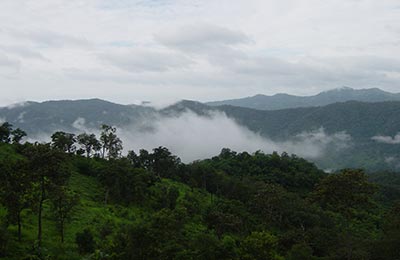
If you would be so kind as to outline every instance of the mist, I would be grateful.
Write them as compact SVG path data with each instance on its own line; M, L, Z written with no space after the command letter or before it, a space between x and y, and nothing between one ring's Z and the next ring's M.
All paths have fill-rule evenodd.
M212 113L206 116L200 116L190 111L187 111L175 117L159 117L155 120L149 121L143 121L131 126L120 128L118 133L124 143L125 150L132 150L137 151L140 149L150 150L159 146L165 146L173 153L180 157L183 162L190 162L196 160L208 158L219 154L222 148L229 148L240 153L244 151L251 153L261 150L266 153L270 153L275 151L292 153L308 159L317 159L325 155L328 148L335 147L335 149L345 149L348 145L351 138L348 134L341 132L329 136L322 127L314 131L301 133L284 142L277 142L262 136L237 123L234 119L227 117L225 113L217 112Z
M394 137L390 136L375 136L371 138L373 140L380 143L389 144L400 144L400 133L397 133Z
M174 154L180 157L183 162L188 163L197 160L209 158L218 155L223 148L228 148L237 152L245 152L252 153L259 151L266 153L271 153L275 151L279 153L286 152L311 160L317 160L325 156L328 151L347 149L351 144L352 137L345 132L329 134L322 127L313 131L296 134L285 141L275 141L258 133L254 132L243 126L222 112L212 112L205 115L200 115L188 110L175 116L167 116L159 114L153 117L137 121L133 124L117 127L117 134L123 142L124 154L131 150L137 152L141 149L151 150L160 146L166 147ZM91 128L87 126L85 118L78 117L71 125L76 135L84 132L96 134L99 139L100 130ZM28 139L28 141L36 141L49 142L52 133L41 133Z

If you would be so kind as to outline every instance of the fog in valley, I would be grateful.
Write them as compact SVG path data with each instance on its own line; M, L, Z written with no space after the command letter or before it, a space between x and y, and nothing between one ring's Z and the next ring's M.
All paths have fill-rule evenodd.
M138 121L133 124L117 128L117 134L123 142L124 153L130 150L137 152L141 149L151 150L160 146L166 147L174 154L180 157L183 162L190 162L218 155L222 148L229 148L237 152L244 152L253 153L257 151L268 153L276 151L280 153L285 152L312 160L323 157L328 149L346 149L351 143L351 136L343 132L328 135L322 127L313 131L300 133L285 141L275 141L250 130L222 112L213 112L206 115L199 115L187 109L186 111L174 116L167 116L159 115ZM85 132L94 133L99 137L101 131L87 126L85 118L77 118L72 125L76 134ZM52 133L42 133L31 137L28 141L35 141L48 142Z

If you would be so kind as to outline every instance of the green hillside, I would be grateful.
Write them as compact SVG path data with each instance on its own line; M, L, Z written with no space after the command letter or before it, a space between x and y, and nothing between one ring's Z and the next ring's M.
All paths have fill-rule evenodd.
M172 189L178 190L179 194L176 199L176 208L183 207L186 202L185 198L195 197L198 201L199 210L207 208L210 203L210 196L207 192L191 188L182 183L167 179L163 179L150 189L155 194L138 205L120 205L116 203L104 204L104 188L95 177L86 175L79 172L79 167L88 162L83 158L76 158L74 162L74 169L68 181L68 188L79 195L79 202L74 208L65 230L65 242L61 243L50 204L44 205L43 220L43 230L42 257L46 259L83 259L82 255L78 253L78 248L75 241L75 235L88 227L95 239L96 248L106 248L112 245L119 228L127 226L139 225L157 212L151 205L158 203L157 193ZM35 258L37 254L33 248L36 242L37 224L37 216L31 209L27 209L22 212L22 239L20 243L17 238L17 227L12 225L8 227L3 243L7 242L3 252L5 256L0 259L22 259ZM208 229L199 219L194 219L187 223L185 227L191 233ZM12 147L3 145L0 149L0 154L19 156L12 151ZM1 218L4 219L7 213L6 208L1 208L0 213ZM97 259L97 254L103 254L99 251L95 251L90 259Z
M323 130L326 135L346 134L349 138L346 149L338 149L333 144L320 158L308 158L324 169L338 169L348 167L364 168L369 171L384 170L396 170L400 167L397 163L393 163L393 159L398 160L400 146L395 144L380 143L373 139L376 136L394 137L400 130L400 101L370 102L351 101L314 107L305 107L268 111L227 105L219 106L210 106L194 101L183 101L160 110L139 106L127 106L96 99L90 100L64 101L52 101L40 103L28 103L23 106L0 109L0 120L6 120L15 126L26 130L31 138L43 140L54 132L61 131L76 133L86 129L96 129L103 124L114 125L126 133L139 134L143 132L150 133L165 120L176 119L191 110L190 117L205 117L212 118L214 112L222 112L241 126L276 142L292 142L297 140L299 135L314 133Z
M19 143L16 138L17 131L3 124L0 129L0 259L235 259L239 260L262 259L288 260L303 259L398 259L400 238L399 219L400 203L400 175L396 173L376 173L369 175L358 169L345 169L328 175L313 164L297 156L288 154L238 153L226 148L217 156L185 165L165 147L158 147L151 151L141 150L137 154L131 150L126 157L120 154L121 143L113 127L103 127L99 142L101 146L85 153L78 146L88 148L88 143L77 143L74 135L60 132L52 136L52 143Z

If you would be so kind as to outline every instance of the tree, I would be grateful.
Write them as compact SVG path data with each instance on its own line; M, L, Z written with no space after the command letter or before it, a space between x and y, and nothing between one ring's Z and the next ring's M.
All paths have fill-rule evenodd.
M353 217L356 211L367 211L375 209L375 204L373 197L377 190L377 186L374 184L369 182L365 173L361 170L346 169L336 174L332 174L323 179L317 187L313 195L313 199L321 205L325 209L340 213L349 218Z
M23 138L27 136L26 132L22 130L19 128L16 129L11 132L12 136L12 142L16 144L20 143Z
M78 194L70 190L65 186L61 186L59 187L55 187L52 192L51 201L52 199L53 213L55 218L57 222L57 229L59 230L61 239L61 243L64 243L64 239L65 227L66 222L70 217L71 212L74 207L78 204L79 198Z
M35 193L35 206L38 216L38 232L37 236L39 251L41 247L42 235L42 215L44 202L49 198L49 192L56 187L65 185L66 181L69 176L69 172L65 166L65 154L59 150L51 148L50 144L36 144L27 147L23 152L29 160L29 169L32 173L32 180L33 184L36 188Z
M0 202L6 207L7 211L7 218L9 222L13 224L17 224L18 228L18 240L21 241L21 231L22 227L21 212L30 205L32 189L32 185L29 173L27 167L26 161L22 159L14 160L11 158L7 158L5 161L0 163Z
M57 149L58 149L67 153L71 153L75 151L76 148L74 144L75 144L76 141L75 134L62 132L63 131L58 131L51 136L52 142L52 146Z
M4 122L4 123L0 125L0 142L5 143L10 143L11 139L12 129L12 125L10 123L6 122Z
M313 251L311 247L309 245L305 244L295 244L288 253L286 259L291 260L317 260L317 258L313 256Z
M100 151L101 147L101 145L99 141L97 139L95 134L90 134L85 133L78 135L77 138L78 143L83 147L83 149L86 153L86 157L89 159L93 151L96 152Z
M154 184L155 180L155 176L144 169L137 168L133 168L129 160L124 158L110 161L101 168L98 176L100 181L105 187L105 194L104 201L107 205L109 198L120 203L128 204L134 202L141 203L148 191L148 187Z
M151 154L146 150L144 149L140 149L138 159L138 164L136 167L144 168L150 171L153 164L153 158Z
M122 255L121 259L177 259L176 254L184 249L185 239L184 240L182 230L184 226L186 217L185 213L175 210L174 211L166 208L154 213L148 220L136 223L131 227L125 227L120 233L124 234L124 235L116 239L116 247L114 250Z
M129 150L126 158L129 160L133 167L139 168L141 167L140 158L133 150Z
M372 252L377 257L373 259L385 259L392 260L399 259L400 255L400 250L399 246L400 242L400 201L398 201L384 214L383 229L383 235L382 240L377 242Z
M114 159L119 157L121 152L123 148L122 145L122 141L117 137L116 132L117 131L115 127L103 124L101 127L102 130L100 138L100 141L102 145L102 157L105 158L107 152L108 159Z
M179 191L176 187L172 186L168 187L163 186L159 188L161 189L159 194L153 194L157 196L154 197L157 202L156 208L160 209L164 208L168 208L172 210L175 209L177 202L178 197L179 199Z
M176 171L178 166L180 163L180 159L172 154L166 147L159 147L154 149L153 150L153 155L152 153L153 162L152 169L155 174L159 177L172 177Z
M9 233L8 235L7 225L6 221L2 218L0 218L0 258L5 257L7 254L7 250L8 244L10 240Z
M78 249L80 254L86 254L94 252L95 246L95 242L92 233L89 229L84 229L83 232L77 233L76 235L76 239L75 239L77 246L78 244Z
M263 260L267 259L274 260L283 260L284 258L280 256L277 252L278 241L277 237L265 231L259 232L253 232L243 240L241 244L240 251L241 259L247 260Z
M214 229L218 237L221 238L224 233L243 233L247 228L248 223L246 217L246 211L243 204L238 201L225 201L221 200L214 203L208 208L206 213L204 219L210 229Z

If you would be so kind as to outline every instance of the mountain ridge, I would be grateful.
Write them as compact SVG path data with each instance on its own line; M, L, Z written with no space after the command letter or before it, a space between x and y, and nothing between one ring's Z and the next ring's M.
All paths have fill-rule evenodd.
M204 103L211 106L230 105L251 108L261 110L275 110L291 108L322 106L340 102L353 101L371 102L394 101L400 101L400 93L393 93L382 90L378 88L359 89L355 89L348 87L342 87L321 92L315 95L307 96L299 96L282 93L271 95L258 94L253 96L235 99L208 102Z
M397 135L400 129L400 101L367 102L355 101L349 101L331 104L324 106L292 108L276 110L260 110L230 105L212 106L195 101L185 100L163 109L158 109L140 106L122 105L97 99L91 100L55 101L39 103L27 103L30 105L4 108L0 108L0 121L6 121L26 131L29 137L34 139L42 134L48 135L57 131L80 133L90 129L98 129L103 124L108 124L124 129L146 122L143 129L149 129L147 123L162 122L163 118L178 118L182 115L214 118L214 114L221 113L229 119L234 120L238 125L246 128L264 138L277 142L283 142L292 141L299 136L306 134L310 135L322 133L328 137L341 133L349 135L349 148L344 150L335 150L334 148L324 156L323 160L315 161L320 167L327 168L358 167L375 170L388 168L387 162L388 158L400 158L400 145L378 142L375 136L383 136L390 139ZM215 125L219 122L214 120Z

